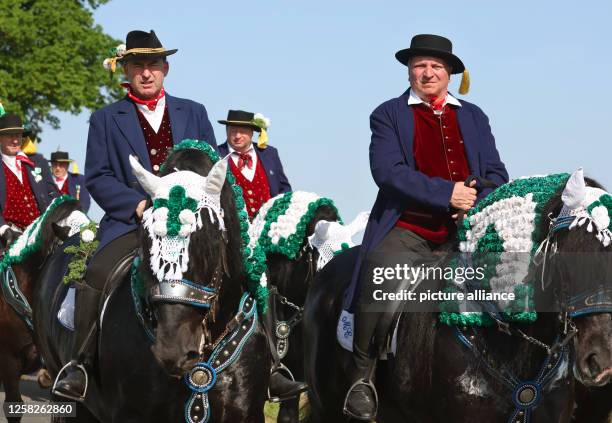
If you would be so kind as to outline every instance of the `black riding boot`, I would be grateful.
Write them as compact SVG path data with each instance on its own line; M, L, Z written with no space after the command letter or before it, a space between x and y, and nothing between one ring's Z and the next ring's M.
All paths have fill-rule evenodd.
M266 314L262 316L262 320L267 338L269 343L273 360L273 366L271 370L269 385L269 399L273 402L279 402L294 398L309 388L306 383L293 380L292 376L286 367L282 365L276 349L276 324L277 320L274 296L270 296L269 306Z
M75 316L75 335L73 347L72 361L58 374L58 378L53 389L55 395L83 402L86 394L88 376L85 369L93 364L97 329L97 321L101 292L84 283L76 283Z
M354 317L354 323L355 329L353 343L353 367L349 375L351 384L346 396L344 404L343 412L354 419L369 421L376 419L378 398L376 390L371 379L373 374L376 362L376 358L371 358L370 351L370 347L379 319L379 313L369 312L357 312Z

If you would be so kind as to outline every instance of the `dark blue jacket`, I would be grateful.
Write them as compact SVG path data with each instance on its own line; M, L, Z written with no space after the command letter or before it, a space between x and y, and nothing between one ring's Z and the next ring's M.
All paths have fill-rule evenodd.
M258 147L256 143L253 143L254 148L258 158L261 162L267 176L269 184L271 197L293 190L284 172L282 164L279 157L277 149L271 146L268 146L264 149ZM219 150L221 157L223 157L230 153L227 142L219 145Z
M137 156L144 168L151 171L151 165L143 132L140 126L136 109L133 103L127 97L93 113L90 119L85 168L86 187L93 198L105 213L100 223L98 234L101 248L111 241L137 227L135 211L140 201L147 198L132 172L128 159L130 154ZM166 100L174 145L187 138L206 141L216 149L214 133L204 106L193 101L174 97L166 94Z
M82 211L86 213L88 212L90 205L90 195L85 185L85 179L84 175L68 172L68 181L69 185L68 187L69 195L76 199L77 199L77 186L78 188L78 198Z
M364 236L359 257L350 285L347 289L344 304L344 309L352 309L359 278L361 264L366 254L374 250L395 225L402 212L408 208L410 204L419 204L437 212L450 211L449 204L455 182L437 177L430 177L416 170L413 153L414 119L412 111L408 105L409 89L399 97L386 101L374 110L370 117L370 125L372 134L370 148L370 165L373 178L379 189ZM508 182L508 174L499 156L487 117L479 107L460 99L462 106L456 108L458 124L463 138L470 174L491 180L498 186ZM492 189L485 189L480 192L478 198L483 199Z
M57 195L57 190L51 174L48 162L39 153L28 157L36 164L33 168L29 164L23 163L26 166L28 179L33 193L35 197L39 210L41 214L45 211L51 202ZM3 216L2 210L4 210L6 204L7 190L4 171L0 171L0 226L7 224ZM42 178L37 182L35 177L36 169L40 169L40 175Z

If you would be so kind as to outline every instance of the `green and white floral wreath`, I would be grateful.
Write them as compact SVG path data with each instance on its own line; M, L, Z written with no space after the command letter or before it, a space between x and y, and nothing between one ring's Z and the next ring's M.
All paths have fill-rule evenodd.
M256 298L259 313L264 313L267 307L268 295L266 284L260 284L260 280L266 269L265 255L260 252L253 253L248 247L249 241L248 231L249 227L249 219L241 188L237 185L234 177L225 160L221 160L217 152L206 142L192 139L186 139L173 148L173 153L183 150L196 149L205 153L215 164L225 162L226 171L225 180L230 184L238 212L238 218L240 223L241 243L241 249L243 260L243 265L247 279L246 290ZM190 221L185 212L181 221L181 212L194 204L186 200L184 209L178 210L178 216L181 227L177 230L184 232L188 229L182 225L188 225ZM178 227L173 216L177 215L176 210L171 216L168 210L169 220L173 220L174 224L170 223L173 233ZM222 211L219 204L219 214L209 208L209 216L221 215ZM181 198L179 189L173 194ZM159 202L158 206L163 207L163 202ZM166 236L169 228L166 224ZM162 216L166 212L159 212ZM222 218L219 225L223 225ZM160 233L164 233L161 226ZM198 220L196 215L196 226ZM170 196L170 189L167 194ZM147 213L154 213L153 210Z
M39 250L42 242L42 229L50 214L61 204L69 200L75 200L68 195L64 195L54 199L45 211L29 225L25 228L23 232L11 245L0 263L0 274L10 265L19 263L26 259L30 254ZM57 222L59 226L70 228L67 236L71 236L79 232L81 227L90 223L90 219L85 214L79 210L75 210L67 217Z
M202 228L201 210L206 209L212 224L216 223L221 231L225 231L223 211L221 207L220 195L227 171L227 161L223 160L216 163L206 177L191 171L177 171L161 177L156 176L144 169L132 155L129 160L134 173L143 189L152 197L153 205L143 213L143 225L151 240L150 261L151 269L159 281L170 280L182 280L184 272L188 270L189 255L188 251L191 233Z
M514 293L515 301L501 301L497 304L503 311L504 319L508 321L527 322L535 321L537 316L533 306L534 281L528 280L529 268L532 258L539 246L541 219L543 208L550 200L566 183L569 177L568 173L554 175L520 178L500 187L490 194L469 212L458 231L460 253L468 253L476 262L471 265L486 268L485 277L479 288L494 293ZM486 313L479 311L465 311L457 302L449 301L441 304L440 320L444 323L452 325L489 325L494 322ZM454 293L463 287L454 281L447 281L447 290Z

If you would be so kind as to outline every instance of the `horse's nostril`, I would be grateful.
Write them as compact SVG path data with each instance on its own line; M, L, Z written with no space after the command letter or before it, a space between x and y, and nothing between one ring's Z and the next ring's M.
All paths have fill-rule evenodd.
M598 362L596 353L592 353L587 357L586 362L589 372L592 376L593 377L595 377L601 373L602 369L602 368Z

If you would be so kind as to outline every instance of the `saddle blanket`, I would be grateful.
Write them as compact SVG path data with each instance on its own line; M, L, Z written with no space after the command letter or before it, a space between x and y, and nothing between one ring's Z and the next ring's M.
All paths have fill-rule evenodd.
M353 352L354 316L354 315L343 309L338 321L336 335L337 335L337 339L342 348L348 351ZM393 333L390 345L387 342L387 348L382 351L381 352L379 359L386 360L388 355L396 355L397 339L397 332L400 319L396 319L393 328Z

